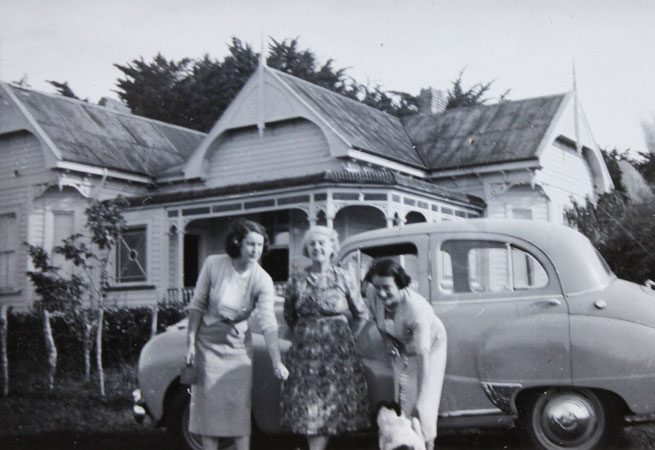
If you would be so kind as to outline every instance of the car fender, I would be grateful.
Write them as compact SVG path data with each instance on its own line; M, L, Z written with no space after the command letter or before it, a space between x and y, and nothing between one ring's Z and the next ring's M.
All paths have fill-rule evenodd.
M160 421L164 413L164 401L166 392L179 376L179 371L183 364L186 351L186 325L171 326L169 330L154 337L146 343L141 352L138 365L138 383L149 414L156 424Z
M268 434L277 434L281 432L279 420L280 412L280 397L281 381L274 376L272 364L263 336L259 334L253 334L253 373L252 396L252 410L254 419L257 426L260 430ZM291 344L289 340L280 338L279 343L281 353L285 354Z
M586 315L571 315L571 334L574 383L579 386L599 388L613 392L622 397L632 412L638 414L655 412L655 396L652 391L655 386L655 328L645 325L609 317Z

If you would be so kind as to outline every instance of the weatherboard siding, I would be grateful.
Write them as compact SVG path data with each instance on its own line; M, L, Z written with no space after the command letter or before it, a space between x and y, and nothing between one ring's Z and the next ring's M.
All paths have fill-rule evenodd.
M560 146L550 145L541 158L541 162L543 169L539 171L536 177L538 182L546 187L559 191L558 197L565 199L572 197L581 202L586 196L593 196L594 192L593 178L590 166L582 156L572 149L562 148Z
M324 170L330 165L336 166L336 162L329 163L330 154L327 141L320 128L308 121L291 121L267 126L261 138L257 129L251 128L230 132L215 142L208 152L208 167L207 186L212 187L230 185L303 175Z
M42 147L40 142L33 134L26 132L18 132L0 136L0 157L2 161L0 165L0 182L3 187L8 184L26 184L24 180L42 175L46 171Z
M32 134L25 130L0 136L0 159L2 163L0 167L0 214L12 214L15 218L16 230L16 241L14 247L15 255L14 260L15 266L13 280L14 291L1 293L0 298L0 304L8 304L18 308L24 308L28 306L25 300L32 297L32 287L25 273L29 270L28 255L25 247L22 243L33 239L35 233L32 227L43 228L43 224L37 220L35 224L32 223L32 206L33 198L39 191L33 185L55 180L53 176L46 168L41 142Z

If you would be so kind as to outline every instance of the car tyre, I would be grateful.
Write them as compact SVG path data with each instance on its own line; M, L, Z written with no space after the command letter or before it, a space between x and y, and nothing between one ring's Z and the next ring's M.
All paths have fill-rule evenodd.
M183 450L202 450L202 444L200 436L189 432L190 396L187 386L181 386L175 393L170 403L167 415L166 427L169 434L173 440L176 448ZM234 448L232 439L221 439L218 447L222 450L229 450Z
M552 388L533 394L525 403L520 413L519 424L531 448L543 450L593 450L607 447L619 434L621 429L621 417L611 399L587 389Z

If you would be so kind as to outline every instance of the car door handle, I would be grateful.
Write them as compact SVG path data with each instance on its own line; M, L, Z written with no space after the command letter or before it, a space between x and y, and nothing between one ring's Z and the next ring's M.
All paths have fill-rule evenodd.
M535 306L543 306L541 305L548 306L557 306L561 305L561 301L559 299L555 298L548 298L550 299L545 299L536 301L532 304Z

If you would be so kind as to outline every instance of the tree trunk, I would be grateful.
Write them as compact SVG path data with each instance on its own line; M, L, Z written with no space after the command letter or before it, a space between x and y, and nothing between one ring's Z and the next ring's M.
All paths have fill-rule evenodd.
M9 363L7 353L7 337L8 325L7 314L10 307L5 304L0 307L0 359L2 374L2 397L7 397L9 393Z
M96 366L98 377L99 386L100 394L103 398L105 395L104 372L102 362L102 335L103 327L104 311L101 306L98 310L98 319L96 333Z
M155 305L151 307L151 329L150 338L152 339L157 333L158 312L159 306Z
M44 308L42 312L43 325L43 329L45 340L45 345L48 362L48 388L51 392L54 388L54 381L57 365L57 350L52 332L50 321L50 313Z
M84 314L83 319L83 335L82 339L84 366L84 382L88 384L90 381L91 355L90 356L92 344L91 346L92 339L91 336L93 325L90 318L87 314Z

